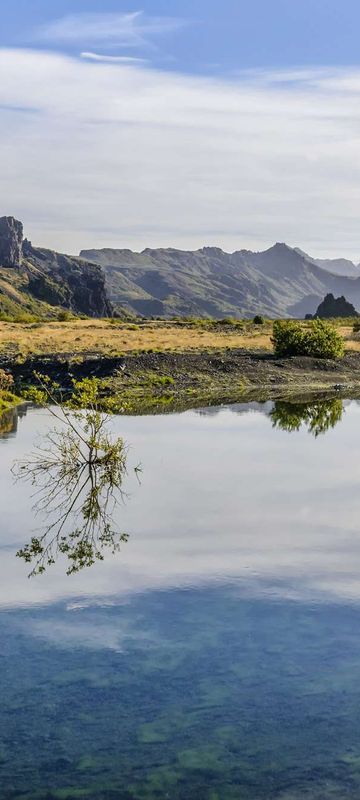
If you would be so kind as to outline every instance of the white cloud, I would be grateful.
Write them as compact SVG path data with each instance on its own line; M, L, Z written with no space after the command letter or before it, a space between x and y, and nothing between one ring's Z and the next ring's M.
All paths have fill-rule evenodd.
M75 252L84 247L109 245L139 248L157 246L197 247L215 243L227 249L268 246L275 240L286 240L318 255L344 254L359 259L360 157L360 70L294 72L281 76L258 73L221 80L157 71L141 64L89 61L53 53L25 50L0 50L0 69L7 79L0 82L0 163L3 205L1 211L22 218L28 234L38 243Z
M146 59L128 56L114 56L104 55L85 51L80 54L82 58L98 62L109 63L127 63L131 64L140 63L146 63Z
M124 45L130 47L139 47L148 44L152 36L171 32L183 26L184 21L177 18L165 17L148 17L140 11L129 13L79 13L71 14L55 20L37 29L33 35L34 40L60 44L79 43L86 42L91 45L101 44L114 45Z

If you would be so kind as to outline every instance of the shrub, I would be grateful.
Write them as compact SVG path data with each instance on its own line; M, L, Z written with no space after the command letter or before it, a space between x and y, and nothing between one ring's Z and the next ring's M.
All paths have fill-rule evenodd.
M312 323L311 328L307 330L305 336L306 354L313 357L320 358L341 358L344 354L344 343L342 338L332 324L316 318Z
M58 321L63 322L71 320L73 317L73 316L69 310L65 310L65 309L58 312L57 319Z
M253 324L258 325L263 325L265 322L265 320L263 316L259 315L255 315L253 319Z
M353 325L353 332L356 333L360 332L360 320L356 320Z
M39 321L39 317L33 314L26 312L22 312L17 314L12 318L12 322L20 324L30 324L35 323Z
M13 387L14 383L14 381L12 375L6 372L2 369L0 369L0 391L4 392L5 391L11 391Z
M304 330L300 323L293 321L276 320L273 325L273 336L272 340L274 347L274 354L281 357L286 356L303 355L304 339Z
M340 335L332 325L322 320L317 319L311 322L308 328L303 327L299 322L289 320L285 321L278 320L274 322L273 329L273 336L272 340L275 354L280 357L287 356L309 356L319 358L339 358L343 356L344 352L344 346L343 341Z

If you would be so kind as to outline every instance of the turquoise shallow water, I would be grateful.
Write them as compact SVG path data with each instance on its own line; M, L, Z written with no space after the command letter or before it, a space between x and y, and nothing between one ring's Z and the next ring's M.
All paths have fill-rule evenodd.
M189 800L238 800L356 798L360 797L360 408L354 400L332 415L332 427L316 437L309 416L298 409L297 424L273 404L251 404L160 417L116 418L111 424L130 444L129 463L143 463L140 485L129 469L127 502L119 510L121 527L131 535L119 554L68 578L61 560L43 576L28 580L26 565L14 556L37 525L31 511L30 488L13 484L10 469L13 459L28 451L50 422L44 412L29 412L0 442L1 531L0 536L0 798L86 798L90 800Z

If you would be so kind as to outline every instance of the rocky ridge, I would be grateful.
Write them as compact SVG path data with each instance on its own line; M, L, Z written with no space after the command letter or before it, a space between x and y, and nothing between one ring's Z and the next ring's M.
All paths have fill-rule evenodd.
M360 310L360 270L357 277L335 274L339 260L334 263L334 273L320 265L304 253L283 243L277 243L265 251L255 252L244 249L228 253L217 247L204 247L195 251L186 251L170 248L146 249L139 253L124 249L81 250L80 256L100 264L106 274L106 282L111 302L131 312L146 317L152 315L168 318L173 316L222 317L252 317L258 313L272 318L281 317L303 317L307 314L313 314L326 294L344 295L356 308Z
M16 314L17 306L31 312L48 314L52 306L76 313L96 317L111 316L112 310L106 291L104 273L99 265L76 257L60 254L54 251L33 246L27 239L23 239L23 227L21 222L11 217L1 217L0 222L0 311Z
M21 222L10 216L5 216L0 218L0 265L4 267L15 267L20 268L22 259L23 226Z

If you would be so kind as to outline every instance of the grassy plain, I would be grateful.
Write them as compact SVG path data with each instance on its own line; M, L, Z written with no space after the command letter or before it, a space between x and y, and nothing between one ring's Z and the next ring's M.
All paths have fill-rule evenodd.
M19 394L32 382L34 369L55 379L62 386L69 385L69 371L77 380L91 375L104 382L102 390L113 410L144 413L218 402L235 402L241 398L276 398L308 392L334 391L338 385L346 388L347 396L360 392L360 333L353 333L353 322L333 321L345 342L346 356L335 361L323 359L270 359L265 357L272 352L272 321L257 325L249 320L187 320L128 322L105 319L72 320L25 323L0 322L0 358L5 369L11 368ZM34 368L32 356L38 359Z
M26 357L30 355L77 354L95 353L112 356L128 353L167 351L177 352L229 348L243 348L250 351L272 351L272 323L268 321L261 325L255 325L250 321L221 322L210 320L197 320L193 322L163 321L148 321L140 324L120 322L102 319L25 323L0 322L0 353L15 357ZM360 335L353 333L352 324L338 324L338 329L345 341L346 350L360 351Z
M106 319L100 320L75 320L63 322L40 322L31 324L0 322L0 352L16 356L41 355L67 353L81 354L94 352L113 356L124 353L154 350L167 351L175 351L227 347L255 349L271 349L271 325L257 326L245 323L243 327L234 325L192 324L156 321L137 324L112 322Z

